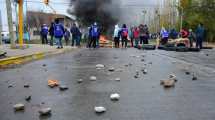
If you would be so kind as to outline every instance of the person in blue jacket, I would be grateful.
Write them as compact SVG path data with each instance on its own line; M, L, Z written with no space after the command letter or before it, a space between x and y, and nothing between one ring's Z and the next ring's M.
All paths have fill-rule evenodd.
M54 33L55 41L57 41L57 47L58 45L57 49L63 48L62 41L62 39L64 35L64 26L60 23L59 19L56 19L55 22L54 29Z
M41 27L41 32L42 44L48 44L48 41L47 36L49 32L48 26L45 24L44 23Z
M99 43L100 31L98 26L96 22L91 26L91 27L89 31L90 37L91 39L89 44L89 48L91 48L93 45L93 48L99 47Z
M198 48L202 49L203 45L202 45L204 38L205 34L205 30L202 23L200 23L196 30L196 48Z

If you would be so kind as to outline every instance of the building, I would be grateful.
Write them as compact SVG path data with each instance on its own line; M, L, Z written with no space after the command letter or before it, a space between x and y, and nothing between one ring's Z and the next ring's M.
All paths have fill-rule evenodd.
M30 31L30 39L34 40L36 39L40 39L40 31L41 27L43 24L47 24L49 26L52 24L50 23L55 21L55 19L59 19L61 23L63 23L65 27L70 27L73 22L74 24L75 20L75 19L65 15L59 14L48 13L32 11L28 11L27 14L27 23L28 27L25 27L29 29L25 29L26 32L26 30Z

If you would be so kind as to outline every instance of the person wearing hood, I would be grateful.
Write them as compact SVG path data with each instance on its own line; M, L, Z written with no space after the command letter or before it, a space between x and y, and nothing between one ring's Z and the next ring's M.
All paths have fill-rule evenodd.
M113 37L114 37L115 48L119 48L120 34L120 30L119 25L115 25L114 33Z
M48 41L47 37L49 30L47 25L45 24L44 23L41 27L41 32L42 44L48 44Z
M90 33L91 40L89 44L89 48L91 48L92 45L94 49L95 48L97 47L95 46L99 47L99 43L98 40L99 42L100 33L97 23L95 22L91 27L89 31Z

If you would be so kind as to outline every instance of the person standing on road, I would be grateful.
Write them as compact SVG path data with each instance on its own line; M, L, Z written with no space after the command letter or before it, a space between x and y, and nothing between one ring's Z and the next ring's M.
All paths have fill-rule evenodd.
M41 32L42 44L48 44L48 40L47 37L48 33L49 29L48 31L48 26L45 24L43 24L41 28Z
M70 33L67 29L66 27L65 30L64 36L65 42L67 47L69 45L70 37Z
M80 41L79 36L80 38L81 33L79 29L75 23L74 23L70 30L70 31L72 35L72 42L71 46L73 47L74 45L79 46L80 46Z
M49 44L50 42L50 46L53 46L54 38L54 22L52 22L50 28L49 27L49 31L50 39L51 37Z
M189 29L189 31L188 38L190 43L188 44L190 44L190 48L194 47L193 46L193 41L195 40L195 36L192 30L193 29Z
M141 24L139 27L140 43L141 44L148 44L148 36L149 34L147 25L145 25Z
M60 23L59 19L56 19L55 22L54 29L54 33L55 41L57 41L57 47L58 45L57 49L63 48L62 41L62 40L64 33L64 28L62 24Z
M91 39L89 44L89 48L91 48L93 45L93 48L99 47L99 41L98 43L100 35L100 34L98 26L96 22L91 26L90 31L89 29Z
M133 33L135 43L135 47L138 47L139 39L139 31L137 27L135 27Z
M129 31L129 37L131 41L131 47L134 47L134 34L133 36L134 27L131 27Z
M122 45L122 49L123 47L127 48L128 36L128 29L126 25L127 24L123 24L121 31ZM124 47L124 45L125 45L125 46Z
M119 25L115 25L114 36L113 35L114 38L115 48L119 48L119 44L120 36L120 30Z
M205 34L205 30L202 23L201 22L196 30L196 48L198 48L202 49L203 45L202 45L204 38Z

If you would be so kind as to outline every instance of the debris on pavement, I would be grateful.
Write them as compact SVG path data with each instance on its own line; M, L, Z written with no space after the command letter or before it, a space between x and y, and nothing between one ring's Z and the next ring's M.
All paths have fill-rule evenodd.
M24 84L24 88L29 88L31 86L28 84Z
M120 95L117 93L112 94L110 95L110 99L113 101L118 101L120 99Z
M9 84L8 87L9 88L15 87L12 85L14 84Z
M105 67L106 66L102 64L98 64L97 63L96 68L100 68L100 69Z
M194 81L198 79L196 75L195 77L194 73L193 76L192 80Z
M52 112L51 108L43 108L38 111L40 115L40 116L44 116L51 115L51 110Z
M79 79L77 82L78 84L79 82L79 84L83 82L83 79Z
M121 79L120 78L116 78L115 81L121 81Z
M90 81L96 81L97 79L97 77L95 76L91 76L90 79Z
M64 91L70 89L65 85L60 85L59 88L60 91Z
M161 80L161 83L159 83L165 87L163 88L170 88L175 86L175 82L177 81L171 79L169 80Z
M48 65L44 64L41 66L45 67Z
M57 80L48 80L48 86L52 88L59 86L59 81Z
M110 67L109 69L108 67L108 71L112 72L116 70L115 69L114 67Z
M25 99L27 102L31 101L31 96L26 96Z
M174 80L176 83L177 81L176 75L172 74L170 74L169 77L170 80Z
M190 72L188 71L185 72L186 75L190 75Z
M106 112L106 108L101 106L96 106L98 107L94 107L95 112L98 113L102 113Z
M142 70L143 74L147 74L148 73L147 69L142 69L141 72Z
M17 104L13 106L15 111L21 111L25 109L25 105L21 103Z

